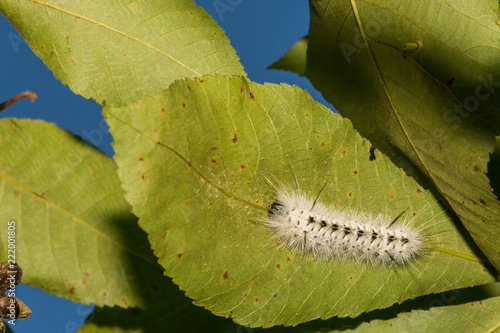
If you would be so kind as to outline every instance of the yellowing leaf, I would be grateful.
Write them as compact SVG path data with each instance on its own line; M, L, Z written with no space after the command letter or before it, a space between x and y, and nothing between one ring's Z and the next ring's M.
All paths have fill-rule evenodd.
M176 82L165 92L147 97L122 107L105 107L104 112L113 134L119 175L127 192L127 197L166 273L198 304L218 315L230 317L240 324L254 326L294 325L315 319L336 316L353 316L422 295L492 281L492 277L473 255L473 251L433 197L377 151L374 161L370 159L370 143L359 136L350 123L313 100L307 93L294 86L250 83L243 77L207 77ZM410 266L393 269L346 262L318 260L292 252L277 241L264 223L269 205L274 201L274 189L265 178L314 196L326 184L320 200L338 207L394 217L407 208L415 226L429 223L430 243L448 251L429 250Z
M130 213L131 208L125 200L116 171L116 166L112 159L68 132L46 122L38 120L4 118L0 120L0 178L2 183L0 197L0 250L5 260L14 243L15 259L24 269L23 282L78 302L125 307L133 306L154 307L158 299L170 295L165 291L172 287L169 279L163 277L162 271L151 252L145 233L138 227L136 217ZM8 232L15 232L9 236L14 242L8 239Z
M191 0L114 0L82 1L66 0L62 1L48 0L5 0L0 3L0 10L28 42L33 51L42 59L58 78L76 93L88 98L114 105L124 104L142 96L164 90L176 79L215 73L226 74L245 74L234 51L223 32L208 14Z
M499 2L495 0L478 1L442 0L382 2L311 0L311 20L307 58L309 76L313 84L340 113L351 120L357 130L398 164L404 166L408 173L430 188L435 187L445 198L481 249L496 268L500 270L500 206L485 174L488 168L489 155L495 149L495 135L500 134L500 119L498 109L500 102L500 27L498 23Z

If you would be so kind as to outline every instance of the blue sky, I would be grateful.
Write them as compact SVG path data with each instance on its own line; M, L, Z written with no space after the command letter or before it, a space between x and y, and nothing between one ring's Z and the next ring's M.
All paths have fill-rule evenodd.
M107 132L102 130L107 128L101 114L101 105L77 95L55 78L52 73L39 58L37 58L23 39L4 17L0 15L0 59L2 64L0 79L0 100L2 101L22 91L31 90L39 95L35 103L24 100L13 105L1 113L0 117L11 117L41 119L54 123L90 141L110 156L114 155L111 146L112 138ZM308 1L304 0L222 0L218 1L206 0L196 0L197 4L205 8L225 31L251 80L261 83L267 82L295 84L310 92L314 99L328 105L321 96L306 79L292 73L265 69L272 63L279 58L301 37L307 34L309 21ZM30 332L74 333L85 319L92 306L80 304L47 293L36 288L20 284L15 295L28 305L33 312L32 316L24 320L18 320L13 328L16 333ZM220 3L226 4L225 10L221 10Z

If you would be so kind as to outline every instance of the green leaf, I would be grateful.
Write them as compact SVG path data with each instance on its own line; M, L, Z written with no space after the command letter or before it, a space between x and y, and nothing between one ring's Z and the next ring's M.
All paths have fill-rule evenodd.
M468 332L472 333L477 332L496 332L500 327L500 297L494 297L487 300L468 303L462 305L433 308L427 311L413 311L410 313L403 313L396 318L391 320L375 320L369 323L364 323L358 326L354 329L342 330L340 332L387 332L388 330L396 332L458 332ZM339 332L340 330L333 330L329 332Z
M177 286L170 282L168 293L169 297L163 297L155 306L145 310L135 308L123 309L115 307L96 308L88 317L85 324L79 329L78 333L95 332L109 333L142 332L219 332L225 331L230 332L236 332L239 326L228 319L221 318L214 316L207 310L194 306L190 300L184 296L184 293L180 292Z
M297 41L285 54L285 55L268 67L267 69L287 70L299 74L297 75L306 76L307 74L307 56L308 36L304 36Z
M191 78L213 73L228 74L244 74L241 64L223 31L208 14L191 0L101 0L97 1L53 0L5 0L0 3L0 11L22 35L36 54L44 61L58 79L69 86L74 92L88 98L114 105L125 104L142 96L165 90L176 78Z
M137 218L130 213L131 208L125 200L114 162L94 147L53 124L37 120L6 118L0 120L0 173L2 184L0 196L0 250L3 258L8 258L11 241L7 239L9 221L15 221L15 259L24 269L23 282L78 302L93 303L99 306L127 306L155 307L155 299L169 296L166 291L171 282L163 276L163 271L152 254L146 235L137 225Z
M500 27L498 23L498 0L474 1L456 1L429 0L422 2L389 2L380 0L373 2L312 0L311 5L311 20L307 58L309 75L312 83L340 113L351 120L360 133L414 176L429 186L435 186L450 205L479 246L496 268L500 270L500 206L490 187L489 181L485 174L488 168L489 154L495 149L495 134L499 133L500 125L498 109L500 102L500 64L498 55L500 47Z
M473 251L430 193L426 191L377 151L370 161L370 143L359 136L350 123L313 100L310 95L296 87L270 84L260 85L239 77L206 76L201 80L177 81L165 92L147 97L122 107L104 107L104 113L113 134L119 175L141 226L149 235L149 239L161 265L187 295L217 315L231 317L240 324L255 326L294 325L315 319L336 316L352 316L421 295L492 281L492 277L473 255ZM321 201L371 214L382 213L393 218L407 208L416 226L427 224L432 235L427 242L449 252L430 250L410 266L394 269L347 262L316 260L292 252L277 241L265 226L268 205L274 201L274 190L266 178L314 196L327 183L321 195Z

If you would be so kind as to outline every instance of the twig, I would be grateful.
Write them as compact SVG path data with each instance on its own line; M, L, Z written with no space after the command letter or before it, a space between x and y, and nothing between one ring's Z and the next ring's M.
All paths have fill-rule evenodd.
M6 108L12 104L20 100L25 98L29 98L33 103L36 98L37 98L37 94L30 91L25 91L23 92L18 94L8 99L2 103L0 105L0 111L4 110Z

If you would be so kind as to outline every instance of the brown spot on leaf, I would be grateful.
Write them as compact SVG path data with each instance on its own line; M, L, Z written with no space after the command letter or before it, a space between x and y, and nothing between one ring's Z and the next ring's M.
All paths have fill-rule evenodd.
M238 141L238 140L236 132L235 132L232 140L234 144L235 143Z
M342 150L341 153L341 158L345 157L347 153L347 151L346 150Z
M446 84L447 86L451 86L454 82L454 77L450 78L449 80L447 80Z
M218 148L214 146L215 147L213 147L209 150L213 151L218 149Z
M243 170L247 168L246 165L242 164L241 163L240 168Z
M257 297L256 296L255 301L256 303L260 302L259 298Z
M228 278L228 271L225 271L222 276L223 280L227 280Z
M255 98L252 92L250 92L249 95L251 100L254 101L255 99Z
M13 196L19 196L20 194L21 193L17 190L14 190L13 194L15 195Z
M186 107L186 103L182 103L182 107L185 108Z
M215 164L217 162L216 159L212 159L211 162Z
M423 192L421 188L417 188L416 191L417 194L419 194Z
M358 175L358 171L357 168L355 168L352 173L354 174L352 175Z
M242 93L244 92L244 87L242 86L241 85L239 89L241 94Z
M348 192L348 195L351 199L353 197L353 193L352 192Z
M180 260L182 258L183 254L184 253L178 253L176 256L177 260Z
M123 57L127 57L127 53L123 53Z
M76 293L75 292L75 288L73 287L72 287L69 289L69 293L72 294Z
M143 157L139 157L139 161L144 161Z
M479 166L475 165L474 166L474 171L479 172L481 172L482 171Z
M287 257L287 262L290 262L291 260L291 258L289 257Z
M478 200L484 205L486 205L486 202L481 198Z
M281 269L281 264L278 264L276 265L277 269Z

